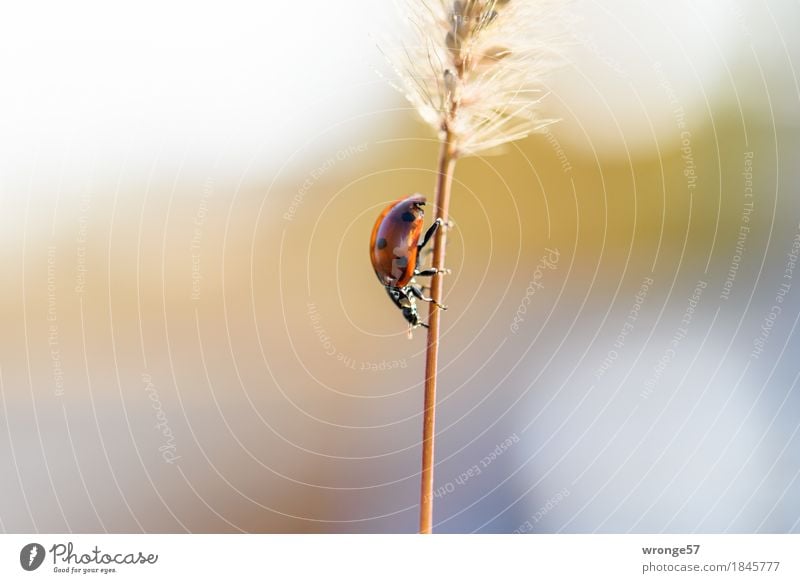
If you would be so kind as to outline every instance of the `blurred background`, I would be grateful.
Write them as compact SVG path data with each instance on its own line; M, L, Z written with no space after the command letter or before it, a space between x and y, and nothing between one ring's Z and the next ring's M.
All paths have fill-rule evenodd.
M366 252L373 221L389 201L416 191L432 196L437 140L383 78L389 70L377 45L385 37L402 37L402 22L390 3L344 0L253 6L247 4L38 2L7 6L0 22L0 239L4 275L0 298L0 529L9 532L414 532L418 513L424 333L407 340L405 322L374 277ZM456 168L449 247L437 426L435 532L800 532L800 362L800 269L795 268L800 241L800 38L800 4L789 1L654 2L574 0L563 9L564 66L549 79L542 114L562 119L546 133L513 144L498 156L464 159Z

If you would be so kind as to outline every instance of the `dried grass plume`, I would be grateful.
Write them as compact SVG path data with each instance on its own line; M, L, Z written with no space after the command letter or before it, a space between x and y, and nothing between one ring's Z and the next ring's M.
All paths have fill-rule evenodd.
M524 137L554 121L538 117L538 106L544 96L543 79L557 62L559 4L558 0L407 0L404 6L417 40L390 57L404 93L426 122L438 132L450 133L457 156L475 154Z

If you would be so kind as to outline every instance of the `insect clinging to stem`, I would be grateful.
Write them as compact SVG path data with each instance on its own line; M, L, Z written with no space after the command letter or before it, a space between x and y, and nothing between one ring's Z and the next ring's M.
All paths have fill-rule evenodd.
M375 222L370 241L370 258L377 277L394 303L401 311L409 326L408 334L417 327L429 327L420 320L417 311L416 300L431 302L441 309L447 308L424 295L423 288L416 283L415 276L432 276L438 273L446 273L448 270L435 268L419 269L420 252L443 224L439 217L423 234L425 196L414 194L391 203L380 215Z

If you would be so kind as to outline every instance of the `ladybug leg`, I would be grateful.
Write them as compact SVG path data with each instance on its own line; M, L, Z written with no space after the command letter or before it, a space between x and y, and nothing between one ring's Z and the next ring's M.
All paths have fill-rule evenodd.
M410 285L406 288L410 293L410 294L422 301L433 303L441 309L446 310L447 307L435 301L431 298L424 295L421 288L416 285Z
M443 222L441 218L437 218L434 222L428 229L425 233L422 240L417 247L419 252L424 248L431 238L436 232Z
M450 269L445 269L430 268L419 271L419 270L414 272L414 276L431 276L435 275L439 273L444 274L450 274L452 273Z
M421 243L417 247L419 256L426 256L432 253L432 248L423 249L439 228L443 223L441 219L437 218L423 236ZM415 275L430 276L434 275L437 273L444 273L444 270L437 270L434 268L423 270L415 271Z

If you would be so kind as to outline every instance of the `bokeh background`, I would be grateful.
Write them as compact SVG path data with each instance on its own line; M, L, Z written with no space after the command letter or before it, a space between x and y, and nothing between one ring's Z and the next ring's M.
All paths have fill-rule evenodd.
M29 3L6 7L0 23L0 229L3 284L0 290L0 529L9 532L413 532L417 525L424 333L408 341L403 320L374 278L366 252L372 223L387 202L413 192L432 193L437 143L384 78L390 72L378 47L383 38L402 38L402 23L390 3L344 0L253 6L243 3ZM800 532L799 272L794 260L800 233L800 39L800 5L792 1L576 1L566 4L562 20L564 66L549 79L542 114L562 119L545 133L511 145L501 155L463 160L456 170L449 249L437 427L435 531L448 532Z

